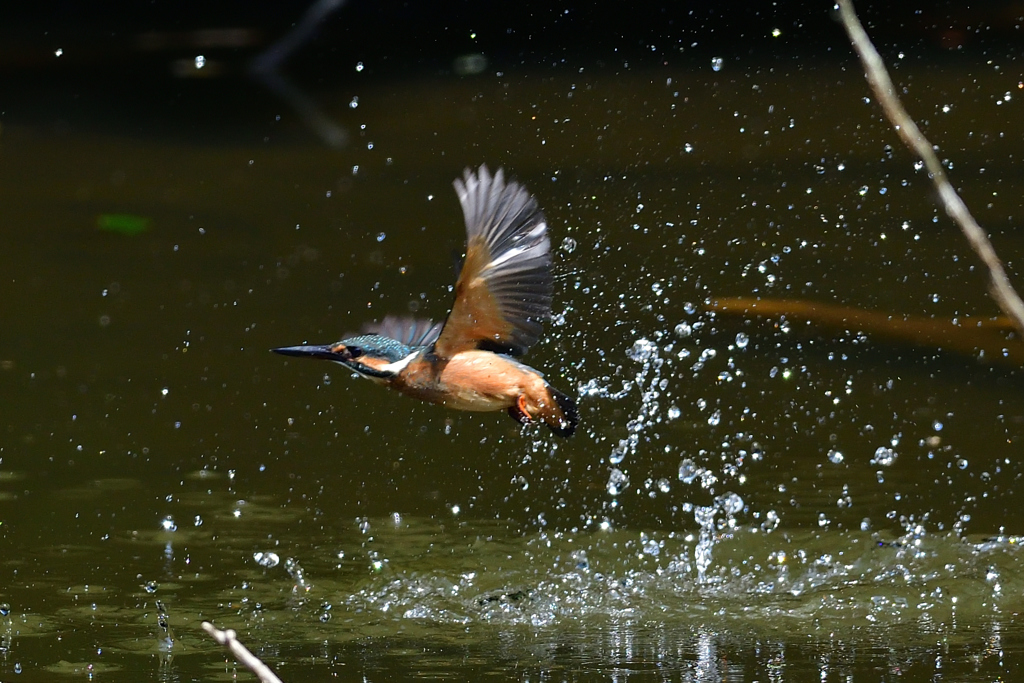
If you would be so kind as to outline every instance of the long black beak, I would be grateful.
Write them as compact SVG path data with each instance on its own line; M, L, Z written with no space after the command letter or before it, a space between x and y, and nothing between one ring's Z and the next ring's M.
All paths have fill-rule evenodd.
M331 345L299 345L301 346L282 347L270 349L272 352L288 356L316 358L331 360L340 360L339 355L331 350Z

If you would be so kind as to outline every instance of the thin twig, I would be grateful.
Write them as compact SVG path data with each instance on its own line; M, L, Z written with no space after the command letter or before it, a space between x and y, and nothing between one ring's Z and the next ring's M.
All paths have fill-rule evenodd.
M310 41L322 23L345 4L346 0L316 0L289 32L252 60L249 68L252 76L290 105L309 128L317 134L328 146L338 149L344 147L348 139L348 132L336 123L320 109L316 102L282 73L281 68L286 60L298 49Z
M837 0L843 24L864 68L866 77L885 114L907 146L923 160L948 215L959 226L974 250L988 269L990 281L990 292L1003 312L1013 321L1018 331L1024 336L1024 304L1010 282L1001 262L984 230L980 227L949 181L933 147L904 108L896 95L895 89L881 58L863 28L853 9L852 0Z
M212 623L203 621L201 626L219 644L225 646L234 658L253 672L262 683L282 683L281 679L265 664L237 640L235 631L231 629L219 630Z

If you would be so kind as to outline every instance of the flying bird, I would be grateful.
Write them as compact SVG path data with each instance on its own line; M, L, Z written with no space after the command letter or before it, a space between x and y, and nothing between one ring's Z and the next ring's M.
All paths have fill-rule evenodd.
M551 247L545 219L534 197L517 181L506 181L502 169L491 175L485 165L475 173L468 169L453 183L464 213L467 235L465 259L455 287L455 300L444 324L422 319L392 316L364 326L361 332L332 344L294 346L271 349L282 355L325 359L336 362L366 378L414 398L465 411L505 411L522 424L542 421L558 436L569 437L580 421L574 400L550 385L540 372L516 359L541 337L544 322L550 315L553 289Z

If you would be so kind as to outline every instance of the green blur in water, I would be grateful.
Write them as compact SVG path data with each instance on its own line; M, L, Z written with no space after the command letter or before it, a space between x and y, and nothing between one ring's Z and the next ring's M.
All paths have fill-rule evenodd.
M97 217L97 225L100 230L127 235L136 235L149 229L151 221L145 217L128 214L102 214Z

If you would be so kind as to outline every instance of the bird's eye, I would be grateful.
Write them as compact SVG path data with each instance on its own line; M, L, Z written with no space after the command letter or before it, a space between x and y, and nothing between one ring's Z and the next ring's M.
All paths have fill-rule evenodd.
M361 348L354 346L347 346L346 349L350 358L356 358L364 354Z

